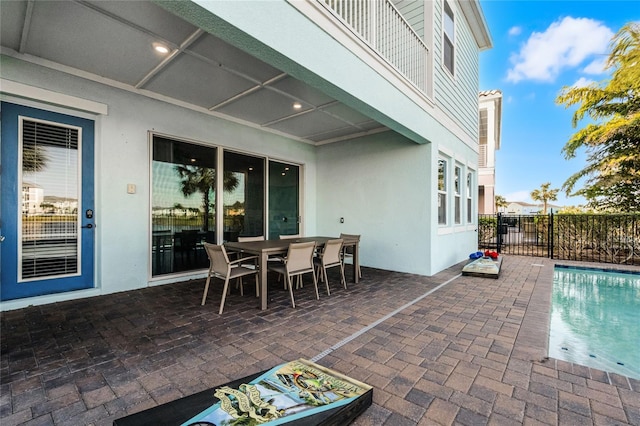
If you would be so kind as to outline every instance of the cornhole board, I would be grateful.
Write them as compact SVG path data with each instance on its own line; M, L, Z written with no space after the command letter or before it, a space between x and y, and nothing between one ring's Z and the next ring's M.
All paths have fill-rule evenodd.
M503 259L503 256L499 255L496 261L489 257L483 257L471 261L464 266L462 271L462 275L471 276L485 277L497 279L499 276Z
M115 420L113 426L169 425L184 426L224 425L236 422L250 424L311 426L320 425L345 425L350 423L372 404L373 387L342 374L304 359L298 359L258 373L137 413Z

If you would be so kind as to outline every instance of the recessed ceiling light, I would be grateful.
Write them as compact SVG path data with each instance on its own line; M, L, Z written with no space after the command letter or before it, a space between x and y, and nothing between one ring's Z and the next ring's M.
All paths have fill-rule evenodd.
M153 46L154 50L158 51L157 52L165 54L169 52L169 48L166 46L160 43L154 43Z
M296 109L300 109L302 108L302 104L299 102L294 102L293 104L293 108Z

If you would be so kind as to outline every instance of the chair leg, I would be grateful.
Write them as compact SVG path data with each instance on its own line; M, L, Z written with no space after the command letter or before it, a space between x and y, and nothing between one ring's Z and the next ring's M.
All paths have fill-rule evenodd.
M211 276L212 275L208 274L206 281L205 287L201 303L201 306L204 306L205 304L208 291L210 283Z
M340 264L341 279L343 284L344 288L347 289L346 278L345 280L344 269L344 265L342 264Z
M316 278L315 274L312 274L312 276L314 283L315 291L316 295L316 299L319 300L318 284L318 280Z
M260 290L259 285L258 274L255 274L255 282L256 298L259 298L260 296Z
M225 280L220 307L219 311L219 315L221 315L223 313L224 305L227 293L229 281L229 280L228 276Z
M328 280L327 271L325 267L323 267L323 274L324 280L326 287L327 295L330 295L329 283Z
M243 282L242 277L239 277L238 280L238 284L240 288L240 293L242 297L243 295Z
M288 287L290 295L292 306L294 309L295 307L295 302L293 293L293 289L291 279L291 278L287 273L287 278L286 280L288 284Z

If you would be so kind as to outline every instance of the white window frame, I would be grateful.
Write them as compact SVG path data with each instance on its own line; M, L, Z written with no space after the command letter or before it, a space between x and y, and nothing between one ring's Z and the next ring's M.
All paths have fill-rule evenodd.
M462 207L461 203L462 185L462 173L463 167L458 162L454 166L453 188L454 200L454 225L462 225Z
M444 68L449 72L451 76L455 76L455 55L456 51L455 36L455 15L453 10L447 0L443 0L442 21L443 36L442 41L442 63ZM449 68L449 64L445 60L445 51L447 48L447 42L451 44L451 68Z
M449 195L448 190L448 169L449 159L442 157L438 157L437 178L437 190L438 226L446 226L448 223L448 214L447 207ZM443 170L441 174L441 166L443 166ZM441 213L441 209L443 209L442 215Z
M473 180L474 176L472 170L467 170L466 181L467 200L466 204L467 214L467 224L474 224L473 216L474 218L473 211Z

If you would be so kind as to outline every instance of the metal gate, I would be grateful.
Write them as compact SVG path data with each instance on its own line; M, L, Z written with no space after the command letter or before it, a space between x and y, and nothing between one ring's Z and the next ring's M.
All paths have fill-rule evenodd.
M640 214L581 214L511 215L499 213L495 215L478 215L478 248L495 250L503 254L545 257L555 259L636 265L640 265Z

